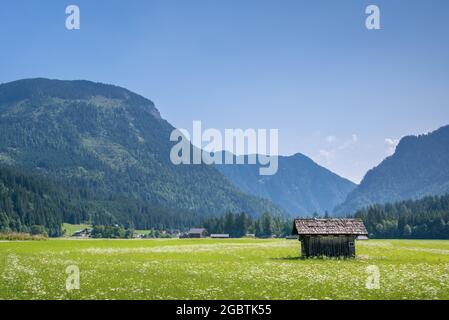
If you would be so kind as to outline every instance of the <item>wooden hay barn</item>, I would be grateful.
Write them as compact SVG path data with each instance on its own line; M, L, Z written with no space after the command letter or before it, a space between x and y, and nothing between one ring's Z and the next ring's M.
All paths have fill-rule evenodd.
M358 236L367 236L368 233L361 219L295 219L292 233L299 236L299 240L301 243L301 253L303 257L317 257L321 256L336 257L355 257L355 241Z

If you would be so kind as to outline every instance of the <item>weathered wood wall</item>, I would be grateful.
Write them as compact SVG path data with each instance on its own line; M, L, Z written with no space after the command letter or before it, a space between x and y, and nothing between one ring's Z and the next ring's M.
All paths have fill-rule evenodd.
M326 256L331 257L355 257L355 236L349 235L340 235L336 236L328 235L313 235L309 236L300 236L301 246L301 252L304 257Z

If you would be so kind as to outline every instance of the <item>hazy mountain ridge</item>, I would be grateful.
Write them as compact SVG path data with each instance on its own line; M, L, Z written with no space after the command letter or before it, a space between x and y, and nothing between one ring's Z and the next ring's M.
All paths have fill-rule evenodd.
M302 154L296 154L292 156L279 156L278 171L274 176L259 176L259 165L221 165L216 167L235 185L244 192L269 199L294 216L310 216L314 213L325 214L326 211L331 213L334 207L344 201L346 197L356 186L354 183L337 175L325 168L318 165L314 161Z
M348 195L346 201L335 209L336 214L343 215L350 214L358 209L371 205L413 199L418 199L428 195L442 195L449 192L449 126L445 126L428 134L416 136L409 136L402 138L393 155L387 158L378 166L368 172L358 187Z

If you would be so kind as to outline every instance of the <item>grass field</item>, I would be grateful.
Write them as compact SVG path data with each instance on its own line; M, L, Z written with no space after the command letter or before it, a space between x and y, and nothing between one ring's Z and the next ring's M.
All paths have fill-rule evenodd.
M358 258L347 260L319 259L299 260L299 242L292 240L177 240L76 240L60 239L47 241L15 242L0 242L0 299L449 299L449 241L426 241L370 240L357 243ZM80 271L80 290L66 291L66 267L76 265ZM366 289L368 266L376 266L380 272L380 289Z

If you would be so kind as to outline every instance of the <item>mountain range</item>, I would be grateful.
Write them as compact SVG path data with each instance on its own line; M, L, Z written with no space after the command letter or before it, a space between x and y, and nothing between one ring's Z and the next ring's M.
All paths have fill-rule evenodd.
M170 142L170 135L174 127L162 117L151 100L120 87L87 81L64 81L39 78L21 80L0 85L0 173L4 171L6 177L17 176L24 181L39 181L24 185L16 184L12 178L5 179L0 185L0 228L5 224L17 230L16 225L43 223L53 235L59 232L53 225L62 221L77 223L88 221L107 224L118 223L139 228L191 226L207 216L217 216L229 212L245 212L254 217L266 212L286 217L331 213L338 215L348 215L365 206L449 192L449 126L426 135L405 137L401 140L394 155L386 159L377 167L369 171L359 186L320 166L304 155L279 156L279 171L274 176L260 176L258 165L175 165L170 162L170 151L175 142ZM34 203L44 204L47 198L52 212L58 212L54 218L48 216L41 210L35 214L39 219L32 218ZM15 187L22 188L25 201L16 201L12 208ZM42 185L45 191L40 192L29 185Z
M120 87L85 81L65 81L42 79L27 79L0 85L0 162L5 165L24 169L41 174L53 183L83 190L81 194L88 193L91 199L99 203L121 199L177 211L188 211L206 215L218 215L229 211L236 212L244 211L252 216L267 211L282 215L283 211L269 201L243 193L234 186L214 167L205 165L176 166L171 163L169 156L172 145L170 134L174 128L160 116L152 101ZM151 211L133 222L140 225L151 220ZM118 216L108 208L102 208L106 215ZM124 204L121 200L115 206Z
M244 192L256 196L268 199L289 213L293 216L309 216L315 213L323 215L327 212L330 214L335 206L343 202L347 195L357 186L352 182L343 178L319 165L305 155L299 153L292 156L278 156L278 171L275 175L269 176L263 176L259 175L259 165L220 165L216 167L229 179L228 180ZM246 158L241 162L248 163Z

